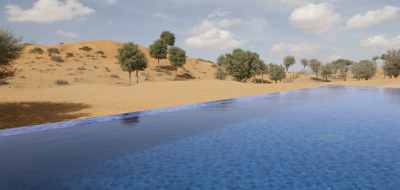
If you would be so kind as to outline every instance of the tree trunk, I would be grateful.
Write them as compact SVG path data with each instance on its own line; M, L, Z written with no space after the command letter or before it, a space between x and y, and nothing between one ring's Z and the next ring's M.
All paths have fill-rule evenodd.
M139 84L139 72L140 71L136 70L136 83Z
M129 85L131 85L131 71L129 71Z

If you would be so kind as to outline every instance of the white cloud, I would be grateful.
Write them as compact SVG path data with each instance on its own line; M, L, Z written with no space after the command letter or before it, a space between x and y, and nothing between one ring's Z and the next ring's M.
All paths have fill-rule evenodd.
M305 31L310 32L322 33L327 31L340 21L340 14L336 13L333 7L329 4L325 3L319 4L309 4L295 9L292 13L289 19L293 26Z
M189 37L185 41L185 43L188 47L200 49L208 49L221 50L230 49L238 47L241 43L237 40L235 38L233 34L230 29L241 24L241 20L239 19L225 18L221 18L228 14L225 12L219 11L208 16L208 18L203 20L200 24L194 27Z
M8 17L8 21L21 22L49 23L59 21L72 20L83 16L87 16L94 13L95 10L85 6L78 0L64 0L66 1L58 0L37 0L30 9L24 9L17 5L7 5L6 10Z
M67 32L63 30L57 30L56 33L57 35L62 37L69 38L78 38L79 36L79 34L71 32Z
M272 54L281 56L290 55L298 57L314 56L316 54L320 51L320 47L318 44L306 43L289 43L281 42L273 45L270 51Z
M386 21L393 20L397 18L400 18L400 7L388 6L383 7L385 8L369 11L364 14L358 14L350 18L347 22L347 27L350 28L363 28L382 23Z
M389 37L385 35L377 35L368 38L361 41L361 46L365 48L379 49L382 50L399 49L400 47L400 35L399 35L396 37Z

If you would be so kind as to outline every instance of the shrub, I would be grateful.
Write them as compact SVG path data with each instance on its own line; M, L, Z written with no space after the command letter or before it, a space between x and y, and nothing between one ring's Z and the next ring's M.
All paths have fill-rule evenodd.
M69 52L67 53L66 54L66 58L69 58L74 57L74 54L70 52Z
M92 48L88 46L84 46L80 48L78 49L80 50L88 52L93 50L92 49Z
M231 53L230 53L220 56L218 60L218 65L224 68L226 68L227 73L232 76L235 80L240 81L246 81L256 75L260 64L263 64L263 62L260 58L258 54L250 51L246 51L241 49L236 49Z
M69 85L69 82L65 80L57 80L56 79L55 84L61 86Z
M147 60L143 52L139 49L138 45L137 45L133 43L128 43L123 45L123 47L118 50L118 60L121 67L123 71L127 71L129 74L129 82L131 85L131 73L136 70L136 82L139 83L139 71L144 71L146 67L147 69Z
M112 74L109 76L112 78L119 79L120 77L118 75Z
M45 52L44 51L42 48L38 47L33 47L35 48L31 49L30 53L34 54L38 54L41 55Z
M60 63L64 62L63 58L60 56L56 55L52 55L51 58L52 61Z
M16 38L10 33L6 31L0 30L0 80L8 77L14 75L15 71L11 66L7 66L11 63L10 62L18 58L20 55L24 46L20 43L20 40Z
M59 49L55 48L51 48L47 49L47 51L49 56L53 56L54 54L58 54L56 55L60 54L60 53Z
M98 55L103 56L106 54L102 51L96 51L97 56Z
M282 65L272 64L270 64L269 67L270 74L270 78L271 80L276 82L281 81L286 78L286 74L285 69Z
M371 78L376 74L377 68L376 64L371 61L367 60L363 60L363 61L358 62L360 63L353 64L351 69L353 76L353 78L360 80L361 79L369 80Z

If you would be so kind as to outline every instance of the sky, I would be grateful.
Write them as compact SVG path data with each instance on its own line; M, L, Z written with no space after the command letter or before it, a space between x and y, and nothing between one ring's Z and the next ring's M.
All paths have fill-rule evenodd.
M341 58L356 60L369 59L388 50L400 47L400 0L252 0L241 1L235 0L79 0L0 0L0 28L9 30L27 42L48 44L84 40L112 40L120 42L132 42L147 46L157 39L162 31L168 30L176 34L177 41L176 45L185 49L189 56L207 59L215 61L219 55L229 52L236 48L241 48L259 53L266 63L282 63L283 57L290 55L295 56L299 63L301 58L316 58L326 62Z

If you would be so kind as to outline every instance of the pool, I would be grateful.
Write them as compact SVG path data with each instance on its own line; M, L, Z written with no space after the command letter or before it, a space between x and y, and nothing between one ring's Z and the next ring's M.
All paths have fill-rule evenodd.
M0 132L0 163L0 190L80 190L171 189L175 190L186 189L269 189L273 190L368 189L396 190L400 188L400 90L394 89L345 87L331 86L229 100L133 114L119 119L109 119L101 118L62 128L48 127L23 129L23 133Z

